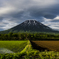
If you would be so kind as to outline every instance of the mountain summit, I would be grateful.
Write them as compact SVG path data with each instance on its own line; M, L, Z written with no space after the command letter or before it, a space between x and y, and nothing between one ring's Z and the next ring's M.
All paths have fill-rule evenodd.
M16 27L20 26L19 29L22 28L22 30L29 31L44 31L53 30L47 26L46 26L39 22L35 20L27 20L25 21Z
M42 25L43 24L35 20L27 20L22 23L22 24L30 26L37 26L38 24Z
M53 30L47 26L46 26L39 22L35 20L27 20L18 25L8 30L2 32L6 33L7 31L7 33L12 32L16 33L19 32L23 31L26 32L26 31L29 32L27 31L34 32L57 32Z

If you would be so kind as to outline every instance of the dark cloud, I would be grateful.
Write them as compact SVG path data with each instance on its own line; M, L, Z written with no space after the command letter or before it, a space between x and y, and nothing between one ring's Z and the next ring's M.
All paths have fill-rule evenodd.
M13 24L19 24L24 21L23 21L28 20L28 19L31 20L31 19L34 19L40 21L40 22L44 22L47 23L47 20L48 20L48 22L59 22L59 20L53 18L56 18L57 16L59 16L59 0L51 0L51 1L50 0L30 0L28 1L28 0L18 0L17 2L16 0L3 0L3 1L2 0L0 1L2 3L0 4L1 6L0 6L0 21L1 23L0 23L0 26L1 26L2 24L6 24L2 26L3 27L4 26L4 28L8 29L9 27L8 26L12 27ZM50 24L50 25L54 25L54 24ZM50 18L51 20L49 20ZM8 26L6 26L8 24ZM0 28L2 28L0 27ZM1 1L2 1L2 2ZM58 1L58 2L57 1ZM12 25L11 24L12 24Z
M57 15L47 14L45 15L44 16L44 17L50 19L54 19L56 16Z
M24 12L25 11L20 11L22 12L15 13L10 15L11 17L16 18L21 18L23 16Z
M57 6L54 7L53 5L52 7L46 8L34 7L33 9L33 7L28 10L28 11L30 14L30 16L37 18L44 17L50 19L54 19L58 14L59 16L59 11L57 10L59 10L58 6L56 7Z
M0 23L3 19L3 17L0 17Z

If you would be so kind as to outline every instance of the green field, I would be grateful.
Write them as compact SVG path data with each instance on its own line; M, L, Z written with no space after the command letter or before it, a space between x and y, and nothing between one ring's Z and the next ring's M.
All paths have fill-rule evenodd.
M16 53L10 53L4 54L0 54L0 59L59 59L59 52L54 51L50 51L44 50L46 51L41 51L34 49L33 48L30 42L31 41L0 41L0 48L5 48L10 50L14 52L18 52Z
M0 49L3 48L8 49L14 52L19 52L23 50L27 44L27 41L0 41Z

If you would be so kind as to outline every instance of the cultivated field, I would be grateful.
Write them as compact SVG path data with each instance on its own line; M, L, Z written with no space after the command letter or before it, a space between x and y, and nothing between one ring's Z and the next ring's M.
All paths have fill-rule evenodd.
M40 48L45 48L49 50L55 51L59 51L59 41L31 41L34 43L38 46L42 47Z
M6 49L10 50L14 52L19 52L23 50L27 44L27 41L0 41L0 50L4 49L2 50Z

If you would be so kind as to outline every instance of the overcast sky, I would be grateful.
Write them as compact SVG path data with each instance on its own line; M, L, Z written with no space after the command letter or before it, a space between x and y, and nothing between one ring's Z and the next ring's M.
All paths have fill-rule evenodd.
M26 20L32 20L33 19L38 21L52 28L53 29L59 30L59 0L0 0L0 31L8 29L17 25Z

